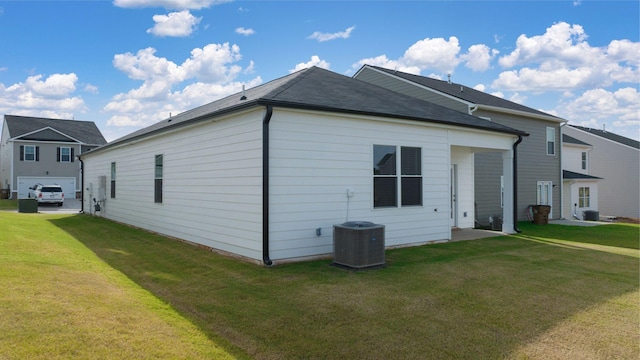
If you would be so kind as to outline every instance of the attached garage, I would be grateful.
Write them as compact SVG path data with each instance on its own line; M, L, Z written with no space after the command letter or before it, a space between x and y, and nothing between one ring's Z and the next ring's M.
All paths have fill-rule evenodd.
M73 177L18 177L18 199L28 198L29 194L29 187L39 183L44 185L57 184L61 186L65 195L65 198L75 198L76 190L76 179Z

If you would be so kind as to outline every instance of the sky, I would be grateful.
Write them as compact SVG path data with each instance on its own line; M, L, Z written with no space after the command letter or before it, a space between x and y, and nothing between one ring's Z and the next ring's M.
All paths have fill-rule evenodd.
M241 91L262 84L312 65L352 77L365 63L445 80L450 73L452 81L561 117L571 124L603 129L640 141L640 1L618 1L570 0L536 1L426 1L284 1L166 0L0 1L0 116L5 114L94 121L108 142L173 115Z

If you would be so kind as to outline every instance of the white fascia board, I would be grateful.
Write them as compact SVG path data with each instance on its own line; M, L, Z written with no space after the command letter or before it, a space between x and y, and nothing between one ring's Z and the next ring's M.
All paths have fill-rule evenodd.
M49 126L23 134L22 134L16 137L11 139L11 140L18 141L23 137L37 133L46 130L51 130L74 141L78 143L84 143L77 139L53 128ZM33 140L22 140L25 141L35 141Z

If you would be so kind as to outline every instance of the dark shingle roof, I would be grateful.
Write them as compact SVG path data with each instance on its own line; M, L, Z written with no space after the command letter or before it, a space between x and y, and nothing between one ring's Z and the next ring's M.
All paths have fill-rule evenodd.
M574 172L566 170L563 170L563 179L602 179L602 178L584 174Z
M559 121L564 121L564 120L544 112L513 102L457 83L439 80L423 76L406 73L376 66L366 65L370 67L418 84L459 99L477 105L484 105L525 112L555 118Z
M173 128L188 123L256 106L264 106L283 107L396 118L445 124L524 136L528 134L518 130L408 96L349 77L316 67L312 67L283 77L245 91L244 95L247 99L241 99L242 93L235 94L177 115L113 141L108 146Z
M56 130L85 144L92 145L102 145L107 143L103 136L94 122L88 121L68 120L33 117L10 115L5 115L4 119L11 138L14 138L49 127Z
M638 149L640 149L640 142L632 139L628 138L603 130L596 129L574 125L568 125L574 128L581 130L606 139Z
M580 140L565 134L562 134L562 137L563 143L570 143L580 145L591 146L591 144L589 144Z

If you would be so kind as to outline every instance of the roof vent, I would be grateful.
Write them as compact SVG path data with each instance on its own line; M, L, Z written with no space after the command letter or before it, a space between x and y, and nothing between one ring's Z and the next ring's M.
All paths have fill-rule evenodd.
M248 98L245 95L245 86L243 83L242 88L242 95L240 99L241 100L245 100Z
M447 74L448 80L448 84L451 84L451 74L449 74L451 73Z
M464 92L464 89L462 85L460 88L460 92Z

